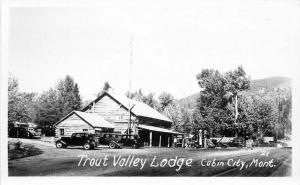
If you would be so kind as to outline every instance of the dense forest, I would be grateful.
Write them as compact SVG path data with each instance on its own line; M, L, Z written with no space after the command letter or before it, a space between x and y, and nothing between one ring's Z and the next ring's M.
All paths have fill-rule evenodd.
M226 123L217 124L216 127L206 127L212 131L212 136L217 136L224 135L229 136L233 135L228 132L222 133L226 130L235 130L234 133L242 129L247 137L254 137L260 134L264 136L272 136L280 138L284 137L284 134L291 134L292 126L291 120L292 110L291 79L284 77L272 77L263 79L250 81L250 87L246 90L239 93L238 109L239 113L237 121L241 123L240 127L233 127L232 121L234 120L233 104L229 103L224 109L228 108L231 115L231 121L227 119ZM197 103L200 103L201 92L193 94L185 98L178 100L178 104L191 112L197 111Z
M68 75L63 79L58 82L55 88L51 88L47 91L39 95L35 93L20 92L19 87L19 83L17 79L10 73L8 81L8 127L12 127L14 122L33 122L37 124L43 131L47 135L54 135L53 125L63 117L73 110L81 110L82 101L80 96L78 84L74 82L74 79Z
M287 134L291 134L291 115L292 97L290 84L292 80L282 77L273 77L260 80L251 80L246 74L242 66L240 66L232 71L221 73L217 70L211 69L203 69L196 77L199 87L199 93L191 95L183 99L177 100L168 92L164 92L156 97L154 93L144 94L141 89L131 92L126 93L127 97L143 102L147 104L171 119L173 122L173 129L187 134L196 133L201 129L206 130L210 137L233 136L240 136L246 138L255 138L263 136L273 136L277 139L283 138ZM11 127L15 121L24 122L33 122L39 125L46 135L53 135L53 124L73 110L80 110L87 102L82 102L78 85L71 76L67 75L65 78L58 81L56 86L41 94L22 92L19 89L19 81L10 73L8 88L8 123ZM105 82L98 95L103 91L107 90L111 87L109 83Z

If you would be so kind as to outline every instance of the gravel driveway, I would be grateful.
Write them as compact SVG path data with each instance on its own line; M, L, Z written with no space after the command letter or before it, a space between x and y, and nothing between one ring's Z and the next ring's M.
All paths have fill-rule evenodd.
M291 148L285 148L225 149L220 150L214 149L195 149L173 148L152 148L130 149L120 149L98 148L86 151L79 147L60 149L55 148L53 143L48 141L27 139L20 139L21 142L31 144L41 149L43 153L39 155L9 161L9 175L12 176L104 176L289 176L291 173ZM264 164L263 168L258 164Z

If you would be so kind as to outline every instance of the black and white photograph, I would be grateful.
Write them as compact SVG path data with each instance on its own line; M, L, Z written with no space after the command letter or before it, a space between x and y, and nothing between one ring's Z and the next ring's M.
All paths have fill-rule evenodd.
M125 0L79 1L72 3L53 1L41 2L4 0L1 12L1 139L1 155L6 161L1 161L2 171L8 178L19 177L68 177L73 176L104 177L186 177L294 177L297 139L296 112L294 108L297 100L295 90L299 82L300 38L300 0L251 0L207 1L184 0L168 1Z

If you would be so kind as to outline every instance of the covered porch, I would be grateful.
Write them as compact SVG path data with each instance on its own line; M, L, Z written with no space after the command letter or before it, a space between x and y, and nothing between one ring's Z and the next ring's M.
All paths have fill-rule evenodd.
M174 143L174 137L176 137L178 135L182 135L182 134L168 129L157 127L146 125L139 125L138 127L137 125L139 135L142 140L143 141L145 146L154 147L172 147Z

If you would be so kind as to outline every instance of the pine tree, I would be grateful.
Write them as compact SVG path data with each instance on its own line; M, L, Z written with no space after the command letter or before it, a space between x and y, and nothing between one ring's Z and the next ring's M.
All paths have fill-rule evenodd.
M58 97L58 101L60 109L61 115L60 117L62 117L74 110L80 110L81 106L81 97L80 97L78 85L76 84L71 76L67 75L64 80L62 80L58 83L57 87Z
M60 121L59 120L61 116L60 109L58 101L58 94L56 90L51 88L49 90L41 94L38 99L38 102L35 107L36 113L36 117L35 122L39 124L40 126L45 127L50 127L58 121Z
M106 81L104 84L103 88L102 89L97 95L97 97L101 96L103 92L104 92L108 91L111 87L111 84L110 86L109 82Z
M163 112L165 108L174 103L174 98L170 93L164 92L158 97L159 101L159 108L160 112Z

